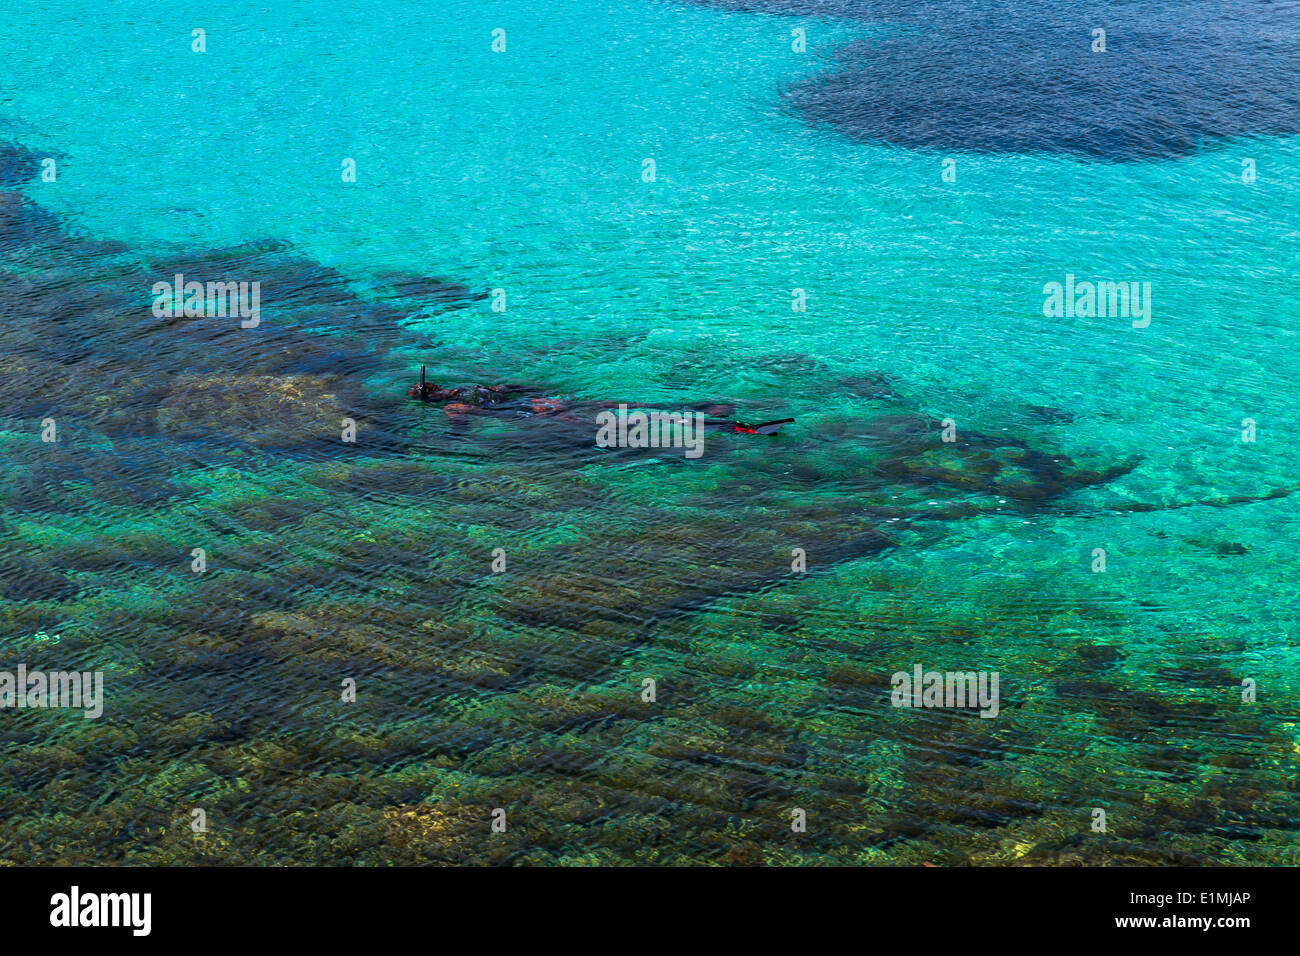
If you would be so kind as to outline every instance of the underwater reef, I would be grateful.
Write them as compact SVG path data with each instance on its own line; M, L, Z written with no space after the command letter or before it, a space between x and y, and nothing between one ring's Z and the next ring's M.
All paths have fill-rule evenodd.
M1136 162L1176 159L1236 137L1300 133L1300 90L1295 83L1300 44L1294 4L1255 0L1224 4L1208 0L1163 3L1147 0L1118 4L1097 0L1070 0L1050 5L1013 0L980 8L948 0L692 0L727 9L853 21L862 24L866 34L833 52L833 68L784 92L790 108L813 124L828 124L854 139L885 142L907 149L951 152L1060 154L1091 161Z
M829 369L817 357L780 353L763 359L787 405L697 393L688 359L664 372L682 403L732 399L749 418L794 413L797 423L778 437L713 436L698 462L652 449L597 449L590 430L544 418L474 419L466 430L403 394L421 362L439 382L523 382L544 394L564 391L535 374L535 356L431 344L409 321L417 311L473 309L482 297L470 277L344 276L275 239L210 250L148 250L80 236L20 192L40 164L22 147L0 144L0 501L0 665L104 671L107 701L98 721L62 710L5 711L0 726L0 859L11 864L286 865L944 864L997 865L1296 863L1300 771L1294 712L1278 694L1245 703L1239 688L1260 666L1230 628L1148 642L1147 609L1092 576L1031 567L989 582L956 561L970 538L1034 534L1043 515L1112 522L1166 507L1284 508L1286 488L1227 498L1142 498L1122 486L1142 460L1072 445L1069 409L1009 409L1004 420L947 425L914 384L878 369ZM890 706L890 673L913 663L1001 672L1002 711L994 721L967 710L908 710ZM262 321L253 329L230 317L157 318L149 290L174 275L261 281ZM1232 562L1246 547L1220 538L1194 546ZM791 809L807 811L808 832L791 831ZM1095 807L1107 809L1109 830L1090 829ZM190 829L195 808L205 811L207 832Z

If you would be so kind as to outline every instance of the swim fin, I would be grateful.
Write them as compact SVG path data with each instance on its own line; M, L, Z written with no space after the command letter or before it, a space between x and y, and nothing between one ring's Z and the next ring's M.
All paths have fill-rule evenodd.
M784 425L794 423L793 418L770 421L750 426L739 423L732 423L733 430L741 433L750 434L772 435L777 434Z

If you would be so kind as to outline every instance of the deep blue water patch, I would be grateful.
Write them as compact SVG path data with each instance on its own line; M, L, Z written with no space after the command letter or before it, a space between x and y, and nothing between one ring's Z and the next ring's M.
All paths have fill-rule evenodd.
M796 14L846 17L901 28L891 35L865 37L836 52L840 67L789 90L789 102L811 122L833 124L852 137L915 149L993 153L1053 153L1116 162L1179 158L1226 138L1250 135L1290 135L1300 131L1300 2L1257 0L1237 2L1012 2L986 6L951 0L833 0L713 0L724 7ZM1094 30L1105 30L1105 52L1094 51Z

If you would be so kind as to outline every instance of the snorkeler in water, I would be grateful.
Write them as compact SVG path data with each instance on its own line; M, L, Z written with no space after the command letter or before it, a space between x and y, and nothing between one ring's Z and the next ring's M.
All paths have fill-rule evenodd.
M654 407L640 403L600 402L574 403L551 397L537 397L534 389L522 386L501 385L487 386L477 384L452 388L441 388L426 379L426 367L422 364L419 383L407 389L407 395L423 402L440 404L460 431L464 426L464 415L491 415L499 417L526 417L543 416L576 423L587 423L593 412L623 406L630 408L645 408ZM776 435L784 425L793 423L793 417L750 425L730 419L734 406L712 401L687 406L689 410L705 413L704 427L739 434Z
M469 404L474 406L496 404L507 399L508 386L488 386L476 385L446 389L440 388L435 384L427 381L426 374L426 367L422 364L419 384L410 387L407 391L408 396L418 398L424 402Z

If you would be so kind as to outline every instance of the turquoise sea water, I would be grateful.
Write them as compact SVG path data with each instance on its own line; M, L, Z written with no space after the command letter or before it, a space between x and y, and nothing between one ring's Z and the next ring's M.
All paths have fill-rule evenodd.
M57 160L58 180L20 185L70 235L127 244L83 257L50 239L5 247L4 559L10 580L3 607L5 660L104 669L109 704L98 723L55 712L5 713L3 855L16 862L1093 862L1296 862L1298 594L1295 411L1300 146L1290 136L1232 135L1184 155L1111 163L1069 153L910 149L811 120L788 94L848 67L837 53L891 43L915 28L887 17L825 19L665 3L390 2L64 5L10 0L0 32L0 138ZM553 395L663 403L727 399L747 421L794 415L797 424L772 441L718 439L718 452L692 464L553 451L527 427L489 421L453 437L441 412L400 400L419 362L450 380L532 381ZM341 274L356 301L267 300L265 332L292 319L315 336L320 360L308 369L291 341L281 367L226 340L130 347L151 319L144 263L269 239ZM979 464L909 435L945 419L999 461L1011 441L1113 478L1025 496L967 477ZM924 666L1000 671L1004 706L998 720L889 708L889 674ZM1045 317L1044 288L1066 278L1150 282L1152 319ZM285 379L336 373L363 428L358 448L293 448L294 440L247 437L281 413L285 432L335 431L336 404ZM423 302L384 291L393 272L506 291L505 313L487 298ZM76 282L138 296L135 306L78 300ZM361 304L395 311L387 332L348 319ZM46 413L67 424L56 452L38 440ZM192 807L208 807L212 832L194 840L185 824ZM330 352L383 347L374 360L330 364ZM253 398L298 388L305 412ZM81 356L72 343L96 336L118 351ZM213 554L204 578L189 572L196 541ZM792 548L806 549L810 574L786 577ZM790 808L808 809L809 834L789 833ZM359 680L357 704L337 701L342 678ZM487 830L496 806L513 820L507 835ZM32 383L67 374L70 386L46 395ZM863 378L888 383L888 397L863 395ZM1089 829L1094 807L1108 809L1108 833ZM36 633L61 634L66 664ZM504 575L489 570L494 547L510 556ZM192 29L206 29L207 53L191 52ZM197 418L221 435L188 435Z

